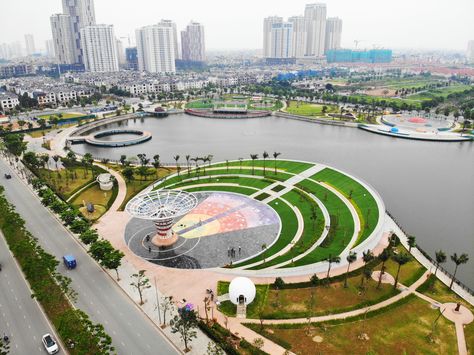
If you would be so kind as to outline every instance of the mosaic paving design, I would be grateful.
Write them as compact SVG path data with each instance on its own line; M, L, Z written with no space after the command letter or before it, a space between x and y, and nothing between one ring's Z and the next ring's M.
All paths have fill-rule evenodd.
M277 214L271 207L242 195L221 192L197 193L198 205L186 215L176 222L172 230L179 235L177 243L167 248L159 248L147 241L147 236L155 233L153 222L144 220L132 219L126 227L125 240L130 249L136 254L154 263L168 267L183 268L207 268L223 266L252 256L262 251L261 244L271 245L277 237L280 229L280 221Z

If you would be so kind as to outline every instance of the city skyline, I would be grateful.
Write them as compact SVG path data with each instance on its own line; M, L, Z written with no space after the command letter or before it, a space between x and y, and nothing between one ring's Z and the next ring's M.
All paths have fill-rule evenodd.
M344 34L341 47L354 48L354 40L360 40L359 47L364 48L380 47L406 49L412 48L427 49L440 49L466 51L468 41L474 39L474 30L470 24L470 13L474 13L474 2L467 0L456 0L449 3L433 3L425 0L414 3L403 0L395 4L384 1L362 0L353 5L343 0L324 1L327 7L327 17L338 17L344 20ZM231 16L214 16L217 11L226 14L225 8L211 3L206 7L206 1L198 3L179 1L160 9L160 16L155 16L158 5L148 0L137 0L132 3L124 0L117 0L113 9L105 0L95 0L95 8L97 23L113 24L118 38L122 38L124 47L128 47L128 36L133 42L134 30L147 24L158 23L162 17L176 22L178 31L183 30L190 20L202 23L206 29L206 47L210 49L261 49L262 21L264 17L278 15L287 17L303 15L304 6L312 2L299 0L289 3L282 2L274 3L263 2L256 4L244 0ZM1 26L0 43L19 41L23 43L25 34L34 33L37 50L44 50L45 41L51 38L49 17L53 14L62 12L61 2L57 0L44 0L41 7L35 6L32 0L26 0L21 3L13 3L8 6ZM138 8L147 8L147 11L140 12L140 16L129 17ZM18 22L22 23L22 30L13 32L8 29L18 28ZM245 29L240 25L243 17L246 21ZM215 6L215 11L209 12L209 6ZM450 12L457 16L447 16ZM17 16L20 11L23 17Z

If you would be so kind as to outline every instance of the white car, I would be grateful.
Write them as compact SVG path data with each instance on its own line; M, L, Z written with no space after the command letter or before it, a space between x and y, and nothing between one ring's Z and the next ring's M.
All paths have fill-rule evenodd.
M54 339L50 334L46 334L42 337L42 341L45 348L49 355L50 354L55 354L59 351L59 347L57 343Z

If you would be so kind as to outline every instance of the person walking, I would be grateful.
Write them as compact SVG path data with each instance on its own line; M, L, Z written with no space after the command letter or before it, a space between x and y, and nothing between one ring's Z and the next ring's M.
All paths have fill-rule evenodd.
M148 252L151 253L151 246L148 247Z
M239 244L238 251L239 257L241 254L241 247Z
M231 254L230 249L230 248L229 246L227 252L229 258L231 256L230 252Z

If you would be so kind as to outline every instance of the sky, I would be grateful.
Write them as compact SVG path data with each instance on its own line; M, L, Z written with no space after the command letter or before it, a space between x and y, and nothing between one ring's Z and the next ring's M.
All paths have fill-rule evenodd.
M360 40L359 48L371 48L375 47L398 49L442 49L466 51L468 40L474 40L474 0L326 0L328 16L343 19L342 46L346 48L354 48L354 40ZM305 5L311 0L240 0L236 1L220 0L95 0L96 17L97 23L114 24L116 37L123 37L124 46L128 46L128 37L133 41L135 28L156 23L162 18L174 20L181 31L190 20L201 22L205 26L206 44L207 49L258 49L262 47L262 30L264 17L275 15L286 17L303 14ZM18 41L24 46L24 34L30 33L34 35L36 47L41 49L45 47L44 41L51 38L51 32L49 18L51 14L62 12L61 0L0 0L2 17L0 15L0 43Z

